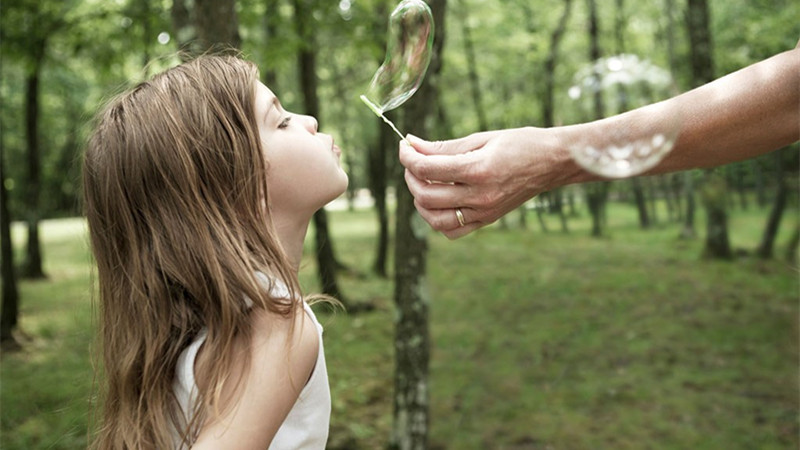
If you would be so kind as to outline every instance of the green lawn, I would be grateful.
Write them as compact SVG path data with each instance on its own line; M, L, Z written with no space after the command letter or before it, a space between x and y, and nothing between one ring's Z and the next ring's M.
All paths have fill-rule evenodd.
M428 290L431 298L431 448L497 449L798 449L798 340L798 270L779 259L767 261L745 256L730 262L700 260L702 240L680 241L676 225L662 225L646 231L638 229L632 207L614 205L609 214L609 236L599 239L588 238L588 218L573 219L570 234L541 232L533 214L528 216L529 230L488 228L456 241L430 234ZM21 328L25 339L23 351L3 355L0 369L1 449L72 449L85 447L93 377L90 353L92 342L91 274L82 220L43 222L47 282L21 282ZM330 213L330 222L338 255L355 272L341 277L341 286L351 304L372 303L373 312L322 314L333 403L330 448L385 448L392 422L393 312L391 283L368 274L373 261L376 224L372 211ZM733 247L752 250L758 242L766 211L734 211L730 221ZM316 290L314 259L307 258L301 279L308 290ZM784 245L797 214L795 210L785 218L778 245ZM25 240L22 227L13 228L18 247ZM560 229L556 218L547 216L551 231Z

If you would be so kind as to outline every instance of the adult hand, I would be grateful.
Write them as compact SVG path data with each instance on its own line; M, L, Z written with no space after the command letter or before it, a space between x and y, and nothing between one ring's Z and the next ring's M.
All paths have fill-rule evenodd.
M401 164L406 168L405 179L420 215L435 229L452 240L493 222L541 192L576 181L581 172L571 161L566 148L561 144L560 128L543 129L527 127L522 128L476 133L463 138L439 142L428 142L414 136L408 136L409 145L401 141L399 155ZM463 225L459 221L456 209L461 210Z

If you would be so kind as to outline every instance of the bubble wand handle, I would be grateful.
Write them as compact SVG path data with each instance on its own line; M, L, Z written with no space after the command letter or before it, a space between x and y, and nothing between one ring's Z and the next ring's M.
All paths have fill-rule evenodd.
M382 111L375 105L364 95L360 95L360 99L379 117L392 128L399 137L408 144L408 142L402 134L396 127L393 122L386 118Z

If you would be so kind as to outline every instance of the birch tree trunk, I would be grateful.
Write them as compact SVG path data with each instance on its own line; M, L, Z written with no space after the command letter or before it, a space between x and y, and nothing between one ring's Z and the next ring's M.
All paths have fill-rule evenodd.
M413 199L400 173L397 184L396 242L395 249L395 297L396 309L394 419L390 447L399 450L426 449L427 445L429 424L429 392L428 375L430 348L430 338L428 324L428 303L426 281L427 235L429 228L419 216L413 204ZM437 93L434 80L438 75L441 64L440 57L444 39L444 14L447 0L430 0L429 4L433 13L435 28L433 56L425 81L417 92L404 107L405 127L410 133L420 136L427 136L426 123L430 114L435 111Z

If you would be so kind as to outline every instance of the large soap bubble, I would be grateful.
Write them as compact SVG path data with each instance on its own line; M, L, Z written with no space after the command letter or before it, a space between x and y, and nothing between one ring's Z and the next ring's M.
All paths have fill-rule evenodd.
M399 136L404 137L383 113L398 107L414 94L421 84L431 59L434 29L433 17L429 7L423 0L404 0L399 3L390 16L385 60L373 76L366 95L361 95L361 99L377 115L390 125Z
M581 121L588 121L602 116L609 126L602 127L604 131L602 135L585 133L569 149L575 161L587 170L607 178L621 178L640 174L654 167L669 153L678 137L682 121L680 111L674 102L660 102L678 94L670 72L628 53L600 59L576 74L575 83L568 91L569 97L574 101ZM635 125L625 126L617 115L626 112L634 119L627 123ZM657 111L657 114L649 114L644 111ZM631 110L647 106L637 111ZM650 119L658 116L658 120Z

